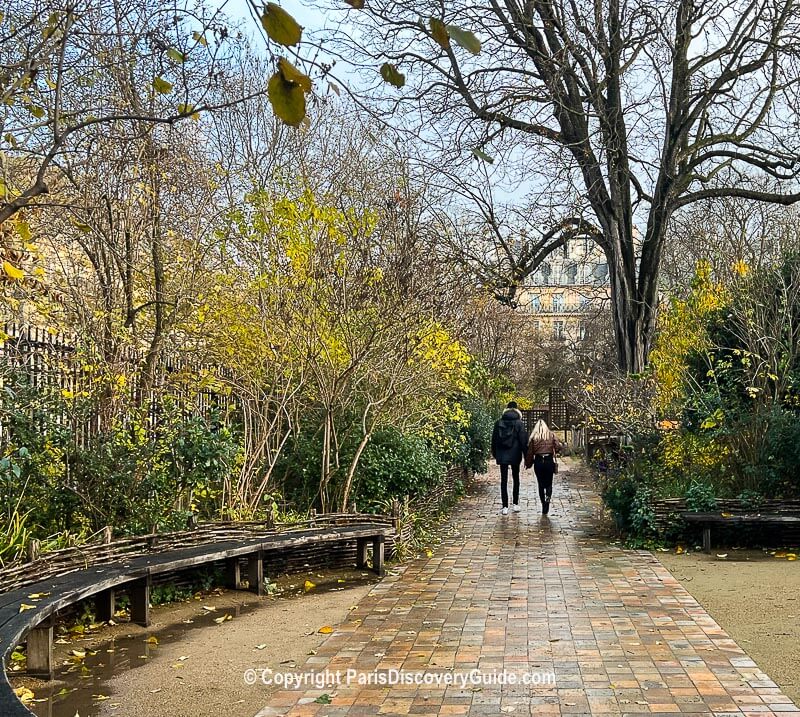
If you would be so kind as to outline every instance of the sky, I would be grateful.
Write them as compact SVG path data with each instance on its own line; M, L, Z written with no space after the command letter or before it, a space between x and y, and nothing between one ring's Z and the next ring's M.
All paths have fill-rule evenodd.
M304 3L299 0L282 0L279 4L296 19L301 26L312 30L322 28L324 23L324 11L313 7L308 3ZM218 8L222 7L225 14L234 19L253 23L247 0L211 0L208 5ZM261 0L256 0L256 4L259 8L262 4Z

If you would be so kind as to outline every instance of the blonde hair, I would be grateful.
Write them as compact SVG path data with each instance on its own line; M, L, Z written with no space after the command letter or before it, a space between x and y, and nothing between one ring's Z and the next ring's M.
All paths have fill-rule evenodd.
M544 419L538 419L536 422L531 433L531 440L541 441L550 439L555 436L548 426Z

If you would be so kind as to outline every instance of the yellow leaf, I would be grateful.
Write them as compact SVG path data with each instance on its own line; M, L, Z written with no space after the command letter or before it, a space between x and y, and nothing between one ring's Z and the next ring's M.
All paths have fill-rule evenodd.
M83 660L86 656L86 651L82 649L74 649L69 652L70 656L79 660Z
M380 73L384 81L398 88L402 88L405 84L405 75L398 70L396 66L390 63L384 63L380 69Z
M777 558L786 558L787 556L787 554L786 553L782 551L777 551L779 552L774 553L774 557Z
M264 13L261 18L262 24L269 38L281 45L288 46L294 46L300 42L302 35L302 28L290 14L278 5L272 2L268 2L265 6Z
M312 582L308 580L307 579L304 583L304 591L308 591L316 587L315 583Z
M276 116L289 126L299 126L305 117L306 109L305 92L301 86L285 80L282 73L278 70L270 79L268 83L268 97Z
M797 555L793 553L788 553L786 554L786 558L788 561L792 561L797 560Z
M224 623L224 622L232 619L232 617L230 614L226 614L222 616L217 618L214 618L214 622L218 624L220 624Z
M27 610L34 609L37 607L34 605L30 605L25 603L21 603L19 610L19 614L20 613Z
M682 554L684 553L684 549L681 545L677 546L675 551L677 555L678 554Z
M318 632L321 634L330 634L333 632L333 628L327 625L320 628L319 628Z
M31 239L31 230L29 224L25 221L20 220L15 223L15 228L16 232L23 242L29 242Z
M167 81L160 77L155 77L152 83L153 88L160 94L166 94L170 92L173 88L173 84Z
M28 595L28 598L32 600L37 600L46 597L50 596L51 592L40 592L38 593L33 593Z
M21 269L17 268L7 261L3 261L3 270L6 275L10 278L17 281L21 280L25 277L25 272Z
M448 49L450 46L450 39L444 22L436 18L431 17L429 20L429 25L433 39L444 49Z
M311 79L285 58L281 57L278 61L278 68L283 77L288 82L300 86L306 93L311 91Z
M195 30L192 34L193 40L202 46L207 46L208 44L207 39L200 33Z
M22 703L27 703L32 701L35 697L34 693L29 689L25 687L21 687L15 690L15 694Z
M149 636L145 641L147 644L158 645L158 639L154 636Z

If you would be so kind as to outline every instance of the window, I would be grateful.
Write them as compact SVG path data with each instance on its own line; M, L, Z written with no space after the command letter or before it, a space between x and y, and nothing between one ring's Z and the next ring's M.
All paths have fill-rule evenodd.
M557 320L553 322L553 339L560 340L564 338L564 321Z
M608 265L604 262L600 262L602 263L598 263L594 270L594 278L596 284L604 284L608 276Z
M537 320L538 321L534 321L534 331L538 333L541 329L541 322Z
M577 264L571 263L565 267L564 273L566 278L564 283L571 284L575 284L577 280L578 268Z
M530 298L530 303L529 308L530 312L535 313L541 311L541 301L539 295L532 295Z
M552 312L560 312L564 311L564 295L560 293L557 293L552 295Z
M586 337L587 329L587 324L584 322L580 322L578 330L578 336L579 340L583 341Z
M545 263L540 266L541 283L545 285L549 284L552 271L550 264Z

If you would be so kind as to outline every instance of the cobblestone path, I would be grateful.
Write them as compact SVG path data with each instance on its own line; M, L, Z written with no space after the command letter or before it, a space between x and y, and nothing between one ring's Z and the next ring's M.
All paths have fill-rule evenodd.
M630 551L608 544L595 530L599 502L586 473L566 460L556 482L550 517L541 517L532 472L524 472L520 514L499 515L499 481L497 467L478 479L477 489L459 505L447 536L430 557L419 558L378 584L306 664L292 670L299 676L327 672L330 686L277 691L257 717L316 715L336 716L377 715L600 715L641 714L766 715L800 711L648 551Z

